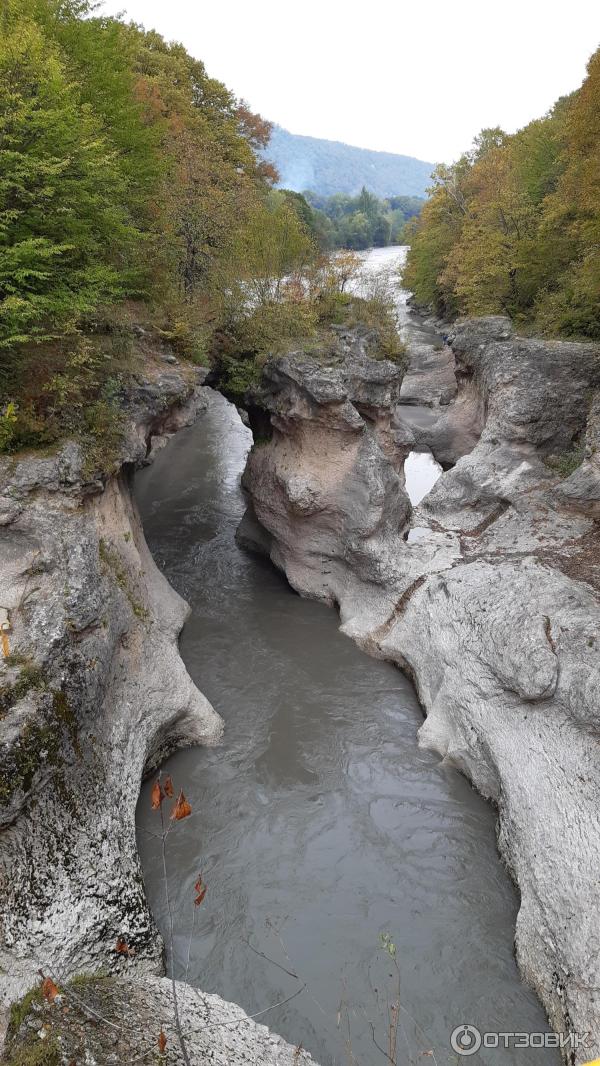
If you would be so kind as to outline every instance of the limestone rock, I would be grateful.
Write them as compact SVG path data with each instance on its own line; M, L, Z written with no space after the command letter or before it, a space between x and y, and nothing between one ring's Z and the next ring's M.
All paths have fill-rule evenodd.
M0 948L0 1002L5 1005L33 984L39 967L50 968L64 980L78 972L123 966L114 946L120 936L135 950L130 965L140 971L160 971L161 944L145 900L136 848L134 815L142 774L178 745L215 742L221 734L221 720L193 683L179 655L177 640L189 608L162 577L149 553L130 493L126 466L112 478L86 474L80 446L70 441L50 455L18 457L0 462L0 604L8 619L9 665L0 659L0 905L2 913ZM203 390L181 371L149 368L149 378L133 387L121 459L123 465L144 459L155 436L163 436L193 418L206 402Z
M184 1061L174 1014L172 984L170 980L147 976L86 977L61 986L59 994L53 1002L46 1002L39 993L32 998L17 1029L9 1034L9 1063L28 1061L27 1055L37 1051L41 1037L48 1048L56 1049L59 1061L85 1063L90 1066L159 1061L159 1037L164 1044L164 1058L172 1066L180 1066ZM181 1027L189 1060L196 1066L306 1066L314 1061L301 1047L293 1047L245 1014L240 1007L180 982L175 984Z
M419 739L461 770L499 809L499 848L518 885L522 899L516 931L517 958L523 974L539 994L557 1031L594 1034L585 1059L600 1054L600 786L598 685L600 680L600 537L597 526L600 474L598 455L600 408L590 400L600 385L600 352L595 345L517 337L508 319L491 317L457 323L449 337L451 349L418 343L403 387L374 388L371 367L362 390L356 379L363 365L276 360L268 365L258 400L271 423L272 435L251 450L244 480L256 519L266 531L263 543L298 592L338 606L343 629L371 653L394 662L413 677L426 716ZM402 461L415 444L428 448L448 468L414 514L403 488ZM583 464L564 480L551 457L572 455L587 431Z

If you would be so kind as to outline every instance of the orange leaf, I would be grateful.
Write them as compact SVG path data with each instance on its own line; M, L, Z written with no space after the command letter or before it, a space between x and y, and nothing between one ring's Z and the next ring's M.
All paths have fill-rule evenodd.
M194 902L195 906L199 906L203 901L207 891L207 886L205 885L200 891L197 897Z
M152 787L152 810L155 811L159 810L159 809L164 797L164 792L160 786L160 782L157 777Z
M185 797L183 791L180 791L177 801L171 815L171 819L180 820L186 818L193 812L190 804Z
M173 797L174 793L173 785L171 776L167 775L164 781L164 792L166 796L170 798Z
M44 997L48 1002L52 1002L59 993L59 989L50 977L46 977L43 981L42 986L42 993Z
M167 1039L164 1033L161 1028L161 1030L157 1039L158 1048L160 1053L163 1054L166 1048L167 1044Z
M131 949L124 939L120 937L116 940L115 951L118 953L128 955L131 953Z

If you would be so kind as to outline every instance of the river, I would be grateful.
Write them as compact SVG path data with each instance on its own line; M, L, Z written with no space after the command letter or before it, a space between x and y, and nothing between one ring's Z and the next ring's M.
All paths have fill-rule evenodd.
M233 534L245 508L239 482L251 438L234 408L216 393L196 425L178 433L150 465L136 475L135 492L148 542L159 566L193 609L181 637L181 652L190 674L224 719L226 731L220 747L179 751L164 767L192 803L193 815L174 826L167 845L175 934L168 965L180 976L241 1005L251 1014L288 999L260 1019L294 1044L303 1044L323 1066L346 1063L374 1066L387 1061L372 1039L387 1048L386 1005L399 999L398 1065L463 1062L450 1048L450 1032L465 1022L489 1032L548 1031L537 997L520 982L512 948L518 897L495 849L495 812L474 792L463 777L417 746L416 735L423 718L411 683L392 666L369 658L340 633L335 611L299 598L267 561L238 549ZM160 928L168 929L158 844L146 831L157 832L156 815L150 808L150 781L142 789L137 815L139 847L149 901ZM472 1063L558 1066L558 1052L488 1049L464 1060ZM200 870L209 888L203 904L193 908L194 884ZM395 944L395 960L381 946L386 936Z

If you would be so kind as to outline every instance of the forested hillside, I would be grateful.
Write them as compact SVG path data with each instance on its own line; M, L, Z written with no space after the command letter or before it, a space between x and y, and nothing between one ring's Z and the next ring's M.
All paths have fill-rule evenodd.
M523 325L546 333L600 337L600 49L590 60L587 77L579 91L559 100L550 113L509 137L499 129L483 130L471 150L452 166L439 166L434 173L433 191L414 230L404 279L420 303L431 305L442 315L504 313Z
M111 443L118 438L121 406L142 354L141 335L153 351L166 343L192 361L220 367L241 389L255 368L257 357L296 336L310 336L340 310L335 300L339 279L320 258L319 234L304 198L273 189L277 174L258 154L268 140L271 126L253 114L180 45L121 20L96 15L87 0L3 0L0 45L0 451L51 444L66 434L76 435L96 459L108 461Z
M279 127L275 127L263 156L273 164L279 173L281 186L300 192L308 190L325 197L340 193L355 197L364 186L378 197L387 198L393 196L425 196L434 165L409 156L354 147L340 142L293 134Z

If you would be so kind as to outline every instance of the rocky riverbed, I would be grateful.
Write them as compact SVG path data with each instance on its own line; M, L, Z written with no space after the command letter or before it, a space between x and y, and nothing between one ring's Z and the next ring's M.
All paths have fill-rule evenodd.
M526 339L516 336L508 319L491 317L456 324L447 344L418 344L405 378L393 364L368 360L361 336L341 336L338 356L320 361L293 354L269 363L249 408L260 437L250 456L243 480L251 501L239 535L244 544L266 552L298 592L339 608L342 629L367 651L397 664L413 678L426 716L419 741L459 768L498 809L498 846L522 894L516 930L516 955L524 978L536 989L557 1032L590 1037L587 1048L569 1053L571 1062L583 1062L600 1053L599 860L600 853L598 709L600 618L600 462L598 450L600 354L594 345ZM404 460L415 447L428 448L447 470L415 511L404 488Z

